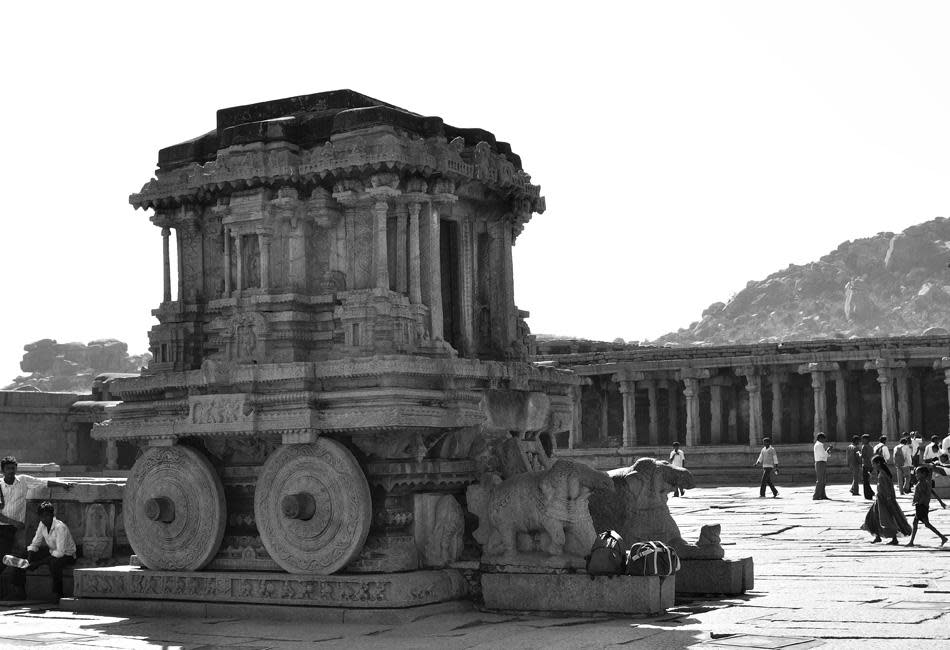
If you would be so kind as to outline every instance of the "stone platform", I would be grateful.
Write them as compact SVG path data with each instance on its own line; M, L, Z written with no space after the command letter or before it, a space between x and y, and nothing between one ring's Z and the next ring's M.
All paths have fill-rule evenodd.
M390 574L334 575L327 576L290 574L273 572L197 572L153 571L129 566L94 569L79 569L74 572L74 593L84 611L89 611L87 601L115 599L163 601L190 601L319 607L382 609L422 606L459 599L468 593L467 583L460 572L453 570L432 570Z
M676 595L684 595L715 594L734 595L742 594L754 588L754 569L752 556L738 559L706 560L681 560L681 568L676 574Z
M674 605L676 576L667 577L651 576L590 576L586 574L485 573L480 577L485 605L488 609L527 611L644 614L654 614L663 612Z

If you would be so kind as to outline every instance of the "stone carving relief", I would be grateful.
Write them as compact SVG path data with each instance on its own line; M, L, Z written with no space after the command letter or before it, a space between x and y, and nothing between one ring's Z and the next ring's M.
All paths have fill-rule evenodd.
M627 543L656 540L665 542L676 550L682 559L720 559L725 555L719 541L719 527L705 526L696 544L690 544L683 539L668 507L668 493L677 487L687 489L694 487L694 481L690 472L684 468L675 467L666 462L644 457L637 460L631 467L618 469L607 472L616 490L610 491L595 491L590 498L590 511L596 531L616 530Z
M352 437L353 444L369 457L376 459L407 459L419 461L425 458L431 445L434 441L427 443L426 436L417 431L387 431L358 435Z
M566 460L558 460L550 469L520 474L504 481L490 480L469 487L466 494L469 510L479 518L479 525L473 536L483 547L482 562L542 566L582 566L596 535L588 508L588 497L594 489L613 490L613 484L607 474L582 464Z
M415 494L415 524L414 535L422 564L429 567L443 567L459 559L463 545L464 517L462 509L455 497L447 494Z
M264 340L267 330L267 321L261 314L254 312L245 312L234 316L227 324L225 335L227 340L225 357L229 360L244 363L265 361L264 348Z
M97 563L111 559L113 552L113 518L112 507L99 503L92 503L85 509L82 543L82 556L88 561L92 561Z

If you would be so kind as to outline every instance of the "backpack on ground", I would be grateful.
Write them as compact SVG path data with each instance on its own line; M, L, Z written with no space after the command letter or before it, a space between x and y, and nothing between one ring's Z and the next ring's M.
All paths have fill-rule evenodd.
M592 546L591 551L587 558L586 569L588 574L592 576L601 575L618 575L623 573L625 557L624 542L617 532L610 530L600 533Z
M663 542L657 541L650 541L646 542L639 542L632 544L627 554L626 563L626 575L648 576L653 575L668 576L680 569L680 561L675 551Z

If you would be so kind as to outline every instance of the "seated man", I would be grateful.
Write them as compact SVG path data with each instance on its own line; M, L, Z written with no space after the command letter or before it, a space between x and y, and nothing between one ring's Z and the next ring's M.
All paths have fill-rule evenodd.
M31 543L27 548L29 565L27 571L35 569L45 564L49 566L53 584L53 589L59 599L63 597L63 571L66 566L74 564L76 560L76 546L68 527L61 521L54 517L54 506L48 501L42 503L37 510L41 520Z

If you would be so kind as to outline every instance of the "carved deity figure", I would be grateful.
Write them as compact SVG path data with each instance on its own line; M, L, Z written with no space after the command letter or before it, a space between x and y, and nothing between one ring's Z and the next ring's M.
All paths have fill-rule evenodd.
M588 508L588 497L593 489L613 490L613 484L607 474L574 461L558 460L547 470L523 473L503 481L496 479L467 488L467 501L470 511L478 517L479 525L473 536L483 547L483 562L531 565L548 564L547 559L562 560L567 565L581 564L596 537Z
M683 559L721 559L725 554L719 542L719 526L704 526L698 544L690 544L684 540L676 523L673 519L668 506L668 493L677 488L690 489L694 487L694 481L690 472L684 468L675 467L667 462L645 457L637 460L631 467L618 469L608 472L615 490L611 491L596 490L590 497L590 511L596 531L614 530L619 533L626 543L638 541L661 541L671 546Z

